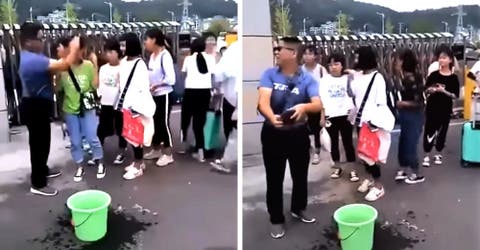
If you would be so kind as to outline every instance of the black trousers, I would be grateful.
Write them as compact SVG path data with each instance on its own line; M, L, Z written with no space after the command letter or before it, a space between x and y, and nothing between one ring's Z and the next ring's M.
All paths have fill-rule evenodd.
M266 198L268 211L270 215L270 220L272 224L280 224L284 223L285 219L283 212L283 185L286 167L286 162L288 159L293 184L291 206L291 211L297 213L306 209L307 205L308 185L307 180L310 157L309 150L310 145L308 129L306 125L299 127L286 130L284 129L278 129L268 124L264 124L261 132L262 152L266 173L267 189Z
M170 129L170 117L172 106L171 98L171 94L165 94L167 95L155 96L153 97L156 104L156 110L154 116L154 124L155 130L154 135L152 139L152 146L160 146L161 142L167 148L173 146L171 130Z
M40 98L23 98L22 103L22 116L28 129L29 135L30 160L31 164L31 185L35 188L44 188L47 184L47 176L49 172L47 164L50 151L51 135L50 119L52 115L53 102L52 101Z
M367 173L371 175L374 180L378 180L381 176L381 167L377 164L376 163L373 165L368 165L368 164L364 162L363 164ZM359 136L361 127L357 127L357 135Z
M234 130L232 129L237 128L237 122L232 120L232 116L235 110L235 108L230 102L229 103L225 97L223 100L223 125L225 137L228 140L230 133Z
M134 159L138 161L138 160L142 160L143 158L143 148L142 146L136 147L132 146L134 154Z
M328 118L332 126L327 127L327 131L331 139L331 157L334 162L340 162L339 143L339 135L341 135L342 141L346 156L347 162L353 162L356 160L355 151L353 144L353 127L348 120L348 116L342 116L338 117Z
M185 142L187 139L188 131L190 124L192 119L193 132L195 137L196 149L204 149L204 136L203 129L205 125L206 119L206 114L209 108L210 101L211 95L210 89L185 89L182 105L181 121L182 139Z
M97 135L102 145L104 145L105 138L114 134L118 136L118 147L121 149L125 149L127 146L127 141L123 138L122 134L123 124L123 115L121 111L114 110L113 106L103 105L102 104L101 108L99 120L99 125L97 131Z
M426 112L426 116L423 141L424 153L430 153L435 145L437 152L441 152L445 146L447 134L451 117L449 112L445 112L444 114L437 114Z
M320 137L321 125L320 127L321 113L315 113L313 114L309 114L308 117L308 124L310 132L310 134L313 134L314 138L315 147L317 150L318 151L319 150L321 146Z

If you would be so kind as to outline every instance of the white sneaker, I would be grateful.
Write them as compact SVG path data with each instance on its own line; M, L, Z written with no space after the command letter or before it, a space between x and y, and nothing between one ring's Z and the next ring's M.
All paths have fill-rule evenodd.
M125 167L124 170L128 172L129 171L133 169L137 169L135 167L135 163L132 162L129 166ZM140 167L141 167L142 170L145 170L146 168L146 166L143 162Z
M138 169L134 167L133 167L123 175L123 178L126 180L132 180L139 177L143 175L143 170L142 168Z
M358 188L358 192L364 193L368 191L373 185L374 183L367 179L366 178Z
M202 163L206 161L204 156L204 152L203 149L199 149L197 153L192 154L192 157L196 159L200 162Z
M385 195L385 191L383 187L380 189L376 187L372 187L370 190L370 192L365 196L365 200L372 202L373 202L379 199Z
M164 167L174 162L173 155L162 155L158 160L156 163L156 165L160 167Z
M94 160L92 159L91 159L87 161L87 165L90 166L95 166L96 164Z
M319 164L320 162L320 158L319 154L315 153L313 156L312 160L312 164L315 165Z
M429 156L425 156L423 162L422 166L425 167L430 167L430 158Z
M152 149L151 151L145 154L143 158L146 160L151 160L160 158L162 155L161 150L156 150Z
M444 162L442 162L442 157L443 159L442 155L438 154L434 156L434 164L439 165L440 165Z
M76 172L74 176L74 182L78 182L82 181L84 173L84 171L83 167L78 167Z
M106 173L106 169L102 163L99 163L97 170L97 179L103 179L105 177Z

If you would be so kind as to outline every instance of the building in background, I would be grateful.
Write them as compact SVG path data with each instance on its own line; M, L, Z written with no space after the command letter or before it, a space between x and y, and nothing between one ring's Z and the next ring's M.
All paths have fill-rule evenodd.
M339 34L338 33L338 24L339 23L330 21L326 23L321 25L322 26L313 26L308 28L308 34L310 35L327 35L331 36ZM307 35L307 34L303 34L303 32L300 32L302 36L303 35Z
M66 23L66 11L64 10L54 10L54 11L50 13L46 16L37 16L36 20L42 23Z

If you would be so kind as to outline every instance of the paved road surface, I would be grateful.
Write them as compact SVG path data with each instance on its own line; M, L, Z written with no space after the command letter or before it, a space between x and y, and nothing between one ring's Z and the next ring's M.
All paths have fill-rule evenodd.
M375 250L401 250L405 249L426 250L480 249L479 231L480 210L480 168L461 168L459 163L461 126L453 125L450 129L447 141L448 145L445 152L445 165L423 169L427 179L424 183L412 186L403 183L398 184L393 180L397 164L396 155L398 140L398 133L392 137L392 145L388 164L384 167L382 179L386 188L386 197L372 204L379 212L379 219L376 227ZM336 231L332 217L335 210L344 204L357 202L364 203L363 196L355 191L359 184L351 184L346 177L336 180L329 180L330 169L327 163L328 153L322 152L322 164L311 167L309 177L309 210L319 221L312 226L292 221L287 215L287 235L281 240L272 240L269 235L269 224L265 201L265 175L259 148L259 125L244 125L244 149L247 154L244 158L243 181L244 188L243 243L245 250L263 249L290 250L294 249L303 250L340 249L334 239ZM287 173L285 188L286 195L284 209L286 215L289 208L291 189L290 177ZM360 175L366 176L362 169Z
M209 163L201 164L193 160L188 156L175 155L176 163L168 168L154 168L154 162L149 163L145 175L137 180L125 181L121 178L123 171L121 167L108 167L106 179L96 180L94 169L88 169L83 182L77 183L73 182L74 166L68 149L64 149L67 141L63 142L60 127L56 125L52 127L53 138L49 164L63 168L64 174L53 181L53 186L60 190L59 196L48 198L32 195L27 192L29 185L29 170L26 132L13 136L14 142L0 146L0 249L10 250L67 249L77 245L81 249L98 249L104 250L125 249L146 250L155 249L178 250L235 250L237 243L237 175L223 175L210 171ZM69 196L77 191L91 188L100 189L112 195L112 206L115 210L122 205L123 211L118 214L110 214L109 233L106 239L98 244L84 246L74 239L69 228L64 225L67 216L64 204ZM107 143L106 162L113 162L116 139L111 138ZM175 112L172 116L175 140L179 138L178 129L179 113ZM148 209L142 213L138 209L132 209L136 204Z

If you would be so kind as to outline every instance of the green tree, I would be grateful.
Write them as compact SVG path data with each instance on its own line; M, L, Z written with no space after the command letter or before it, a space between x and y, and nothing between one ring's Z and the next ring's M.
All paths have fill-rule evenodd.
M1 23L12 24L17 23L18 17L15 7L16 5L16 1L14 0L1 0L0 5L0 21Z
M292 35L293 31L293 28L290 19L290 10L289 6L284 6L283 9L280 5L275 5L273 9L273 14L274 12L272 23L272 30L274 35L279 36L288 36Z
M118 9L116 8L113 14L113 22L118 23L122 22L122 15Z
M395 26L393 24L390 18L387 18L385 25L385 33L390 34L394 33Z
M67 3L66 6L66 12L67 22L72 23L73 21L73 23L78 21L78 16L76 12L76 10L74 4L70 3Z
M428 33L435 32L435 27L431 22L424 20L420 20L411 24L411 29L410 27L409 32L414 33Z
M216 20L212 21L207 31L212 33L216 35L217 36L222 32L226 32L231 31L231 26L228 20L226 19L218 19L220 20Z
M349 21L352 19L346 14L341 12L337 15L338 29L339 35L348 35L348 34L350 31Z

